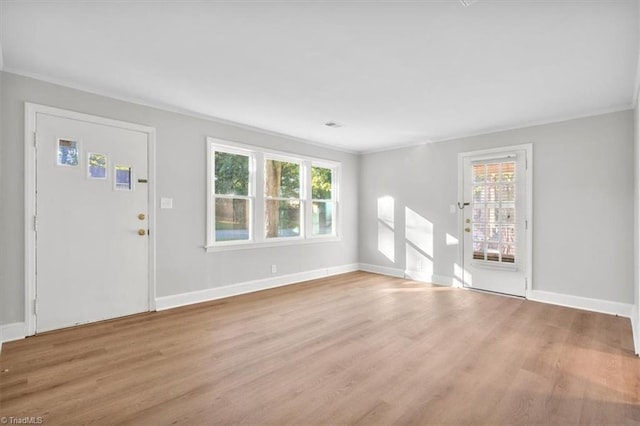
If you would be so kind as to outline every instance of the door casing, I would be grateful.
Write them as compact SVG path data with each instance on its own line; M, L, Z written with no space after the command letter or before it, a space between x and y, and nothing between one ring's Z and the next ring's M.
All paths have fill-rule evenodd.
M526 215L527 225L525 229L526 247L527 252L524 260L526 269L525 274L526 281L525 298L529 299L533 286L533 276L532 272L533 258L533 161L533 143L514 145L487 149L475 151L462 152L458 154L458 198L460 205L465 202L464 197L464 160L468 157L473 157L477 159L485 157L488 159L515 151L525 151L527 166L525 170L527 183L525 215ZM462 210L458 208L457 212L458 232L458 241L460 241L458 253L458 265L463 265L464 253L464 214ZM466 271L462 269L460 280L464 283L466 275Z
M156 279L156 181L155 158L156 130L152 127L61 109L27 102L25 106L25 251L25 330L27 336L35 335L36 331L35 297L36 293L36 238L35 225L37 196L36 195L36 150L37 136L36 117L38 113L46 114L81 121L141 132L147 134L148 164L148 227L149 231L148 278L149 311L155 311Z

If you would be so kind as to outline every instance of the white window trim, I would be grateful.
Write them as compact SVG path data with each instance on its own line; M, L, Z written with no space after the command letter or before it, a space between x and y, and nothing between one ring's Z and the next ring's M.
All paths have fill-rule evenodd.
M262 248L341 241L342 237L340 202L341 163L329 160L282 152L211 137L207 137L207 210L205 246L205 251L210 252ZM250 240L225 241L214 242L215 226L215 212L213 202L215 198L213 191L213 156L215 151L219 151L250 156L250 195L253 199L249 223L250 231ZM265 159L271 159L279 161L294 162L301 165L301 187L300 200L302 208L301 217L301 235L296 237L278 237L266 238L264 230L264 214L266 197L264 192L265 184ZM334 234L312 236L312 227L311 171L311 167L322 167L332 169L332 200L325 200L334 204L333 221Z

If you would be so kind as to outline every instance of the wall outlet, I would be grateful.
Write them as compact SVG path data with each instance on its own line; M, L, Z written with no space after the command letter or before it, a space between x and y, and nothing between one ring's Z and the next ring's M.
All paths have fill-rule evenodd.
M272 264L271 267L271 273L275 274L276 272L277 274L277 268L276 264Z

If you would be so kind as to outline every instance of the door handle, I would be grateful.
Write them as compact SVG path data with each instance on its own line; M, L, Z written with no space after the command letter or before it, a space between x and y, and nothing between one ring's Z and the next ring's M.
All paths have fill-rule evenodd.
M142 236L146 235L146 230L142 229L139 229L138 231L138 235Z
M466 232L471 232L471 231L470 227L467 227L463 230Z

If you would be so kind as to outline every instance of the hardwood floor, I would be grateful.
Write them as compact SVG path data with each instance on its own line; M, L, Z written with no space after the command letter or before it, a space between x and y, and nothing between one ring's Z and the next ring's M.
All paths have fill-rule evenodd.
M155 313L146 314L45 334L3 345L0 363L0 387L0 416L42 416L44 424L271 424L563 424L623 425L640 424L640 360L633 355L630 325L627 319L505 297L430 285L361 272L357 272L286 287Z

